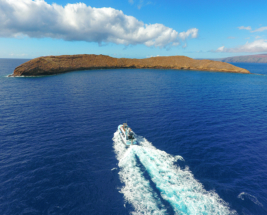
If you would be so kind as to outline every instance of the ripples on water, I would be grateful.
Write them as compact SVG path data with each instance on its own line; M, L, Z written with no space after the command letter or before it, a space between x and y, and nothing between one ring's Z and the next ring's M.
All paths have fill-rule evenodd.
M155 213L160 211L169 214L182 210L186 214L200 213L204 205L186 204L197 196L200 200L210 195L214 199L213 210L221 206L220 213L257 214L267 214L267 141L267 105L266 101L267 89L267 66L263 64L235 64L260 75L252 75L186 71L158 70L141 70L133 69L82 71L47 77L31 78L8 78L4 76L12 73L14 68L25 61L0 59L0 180L0 214L125 214L134 213L149 205ZM125 153L125 163L120 161L114 140L117 126L126 120L135 132L153 143L154 149L133 148ZM150 159L157 159L158 153L171 159L184 158L173 162L161 160L160 172L149 163ZM129 184L136 179L138 192L125 194ZM125 171L136 171L129 179L122 178ZM187 174L188 178L172 172L173 168ZM173 190L178 193L179 201L175 198L169 198ZM167 182L165 176L169 176L173 179ZM164 176L160 182L154 178ZM143 202L138 204L141 193ZM195 192L193 196L186 191ZM179 181L183 186L176 186ZM166 189L166 184L173 189Z

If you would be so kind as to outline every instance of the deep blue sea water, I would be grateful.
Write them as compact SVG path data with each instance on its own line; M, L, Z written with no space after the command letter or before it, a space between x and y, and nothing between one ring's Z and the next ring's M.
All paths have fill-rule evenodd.
M53 76L30 78L11 78L5 77L13 72L14 68L27 60L0 59L0 214L131 214L235 214L267 214L267 64L234 64L249 70L254 74L238 74L209 72L142 69L95 70L74 72ZM126 120L140 140L142 146L124 148L116 133L117 127Z

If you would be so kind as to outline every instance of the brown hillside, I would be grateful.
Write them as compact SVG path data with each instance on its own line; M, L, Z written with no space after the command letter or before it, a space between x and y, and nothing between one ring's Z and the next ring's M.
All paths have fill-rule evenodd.
M71 71L80 70L100 69L121 68L149 68L168 69L191 70L216 71L219 72L246 73L250 73L248 70L237 67L227 63L223 62L208 60L195 60L191 58L183 56L155 57L143 59L114 58L108 56L102 55L63 55L61 56L52 56L42 57L36 58L25 63L17 67L14 71L13 76L29 76L50 75L63 73Z

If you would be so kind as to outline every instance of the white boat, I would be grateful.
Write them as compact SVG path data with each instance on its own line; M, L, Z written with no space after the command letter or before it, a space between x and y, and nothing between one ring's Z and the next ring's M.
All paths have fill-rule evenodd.
M119 125L118 128L119 134L123 142L126 146L136 145L137 143L137 139L136 141L135 135L131 128L126 124L128 123L123 123L123 125Z

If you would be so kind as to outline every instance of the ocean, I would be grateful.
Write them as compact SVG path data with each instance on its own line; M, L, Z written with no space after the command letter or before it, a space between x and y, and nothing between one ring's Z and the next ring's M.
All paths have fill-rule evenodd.
M54 76L12 78L7 76L12 73L15 67L27 61L22 59L0 59L0 214L7 215L23 214L27 215L40 214L201 214L227 214L262 215L267 214L267 64L234 64L247 69L254 74L241 74L195 71L140 69L118 69L79 71ZM140 145L126 148L118 137L117 127L126 121L136 134Z

